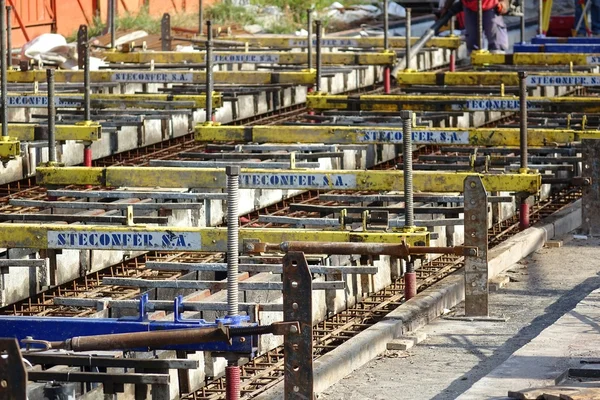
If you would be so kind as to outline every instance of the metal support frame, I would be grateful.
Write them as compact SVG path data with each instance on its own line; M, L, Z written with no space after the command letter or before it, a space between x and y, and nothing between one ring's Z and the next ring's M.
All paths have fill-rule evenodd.
M8 400L27 400L26 386L28 379L27 371L21 355L19 346L16 339L0 338L0 351L3 355L0 359L0 398Z
M419 86L426 85L453 86L498 86L503 85L513 87L518 87L520 83L518 72L502 71L471 71L467 72L421 72L413 74L399 74L397 77L397 84L408 87L415 85ZM526 82L529 87L579 86L592 87L597 87L600 83L600 74L591 72L544 72L534 71L528 73Z
M221 142L226 143L234 142L241 143L308 143L341 144L403 144L403 128L395 126L377 125L368 125L346 126L321 124L280 126L276 125L260 126L222 126L198 124L195 129L195 139L200 142L211 143ZM456 146L460 145L481 146L513 146L518 147L520 143L520 130L515 128L434 128L416 126L412 128L412 142L416 145ZM570 144L582 138L600 138L600 133L596 130L547 129L537 127L529 129L527 138L529 146L545 146L551 143ZM285 135L280 134L285 130Z
M462 95L451 96L429 95L363 95L359 96L315 94L307 94L307 107L311 110L326 110L331 109L357 111L363 111L394 112L403 110L424 111L450 111L454 112L493 111L510 111L517 112L520 108L520 103L517 97L509 96L491 96L487 97ZM596 113L600 112L600 98L590 96L586 97L529 97L528 106L533 110L551 110L563 112L570 111Z
M283 259L283 268L284 296L283 300L284 310L284 321L298 321L300 325L300 332L287 334L284 344L285 364L284 399L289 400L314 400L313 353L312 302L312 277L304 254L300 252L289 252Z
M225 169L160 167L73 167L39 166L37 170L37 183L43 185L99 185L111 187L161 187L221 189L226 185ZM269 189L292 189L389 191L402 190L404 182L404 175L401 171L357 170L292 170L242 169L240 175L240 188ZM414 190L425 192L461 192L465 178L469 176L480 176L489 191L512 191L536 194L541 186L541 174L534 172L523 174L486 174L482 175L462 172L454 173L415 171L413 175Z
M164 13L161 20L161 51L172 51L172 47L171 24L171 19L169 13Z
M206 57L204 52L185 52L139 51L126 53L106 51L101 53L97 56L104 58L110 63L141 64L154 62L159 64L184 63L206 63ZM301 52L293 52L263 51L246 53L238 52L219 52L214 54L215 64L237 64L241 63L258 64L301 65L307 65L307 53ZM324 52L322 56L323 65L373 65L392 66L396 60L396 54L392 52Z
M600 163L597 161L600 160L600 140L586 140L582 140L583 152L583 168L582 175L591 180L591 184L583 189L582 206L582 219L581 232L586 235L595 236L600 235Z
M467 177L464 182L465 211L464 215L465 223L465 233L464 246L477 248L477 257L465 257L465 316L488 316L488 244L487 232L488 228L488 213L486 189L481 179L477 177Z

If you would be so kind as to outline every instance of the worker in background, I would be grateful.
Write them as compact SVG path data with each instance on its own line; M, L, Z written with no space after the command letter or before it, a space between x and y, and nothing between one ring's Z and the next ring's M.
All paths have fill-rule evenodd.
M574 0L575 6L575 29L579 23L579 29L576 36L587 36L586 27L586 23L580 21L582 18L584 8L585 9L587 1L591 3L591 9L590 7L591 15L591 34L594 36L600 36L600 0Z
M483 16L482 23L485 36L488 42L488 50L493 53L502 53L508 50L509 46L507 29L502 14L507 13L506 7L507 1L491 0L482 0ZM466 41L469 52L478 49L478 0L462 0L465 17ZM441 12L443 16L455 1L447 0L444 8Z

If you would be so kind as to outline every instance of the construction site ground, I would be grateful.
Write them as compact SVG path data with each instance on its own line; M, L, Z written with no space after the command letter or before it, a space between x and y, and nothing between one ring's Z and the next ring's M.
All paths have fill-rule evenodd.
M562 247L545 247L508 269L505 274L511 280L502 288L490 294L490 321L468 321L439 318L419 331L428 335L424 341L406 351L387 351L330 388L319 396L320 400L344 400L423 399L446 400L459 398L470 399L504 399L509 390L520 390L530 386L540 386L538 377L544 374L543 370L565 370L570 367L579 367L581 358L571 357L572 351L562 351L560 346L552 347L557 338L552 338L552 329L569 336L565 349L577 348L576 354L587 359L600 359L600 350L594 337L600 329L600 309L586 307L587 313L573 333L573 321L566 320L576 313L572 311L582 300L593 301L595 294L589 294L600 287L600 259L597 255L600 239L592 238L581 240L570 234L562 238ZM533 364L519 363L512 359L502 366L519 348L530 354L545 354ZM448 316L459 316L464 314L462 307L449 311ZM547 358L548 347L557 354ZM476 382L489 375L486 379L469 391ZM572 329L562 329L559 324L568 324ZM499 317L506 317L506 322L493 321ZM538 336L543 339L530 342Z

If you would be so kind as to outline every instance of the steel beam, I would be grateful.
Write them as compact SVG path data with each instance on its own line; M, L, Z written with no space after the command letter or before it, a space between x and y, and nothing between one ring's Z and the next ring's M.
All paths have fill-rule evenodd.
M228 40L248 44L254 46L274 48L304 48L308 47L308 41L306 38L290 35L279 35L275 36L259 35L254 36L236 36L224 37L224 40ZM335 48L383 48L384 44L383 37L360 37L356 38L336 37L330 37L324 36L321 42L322 47ZM461 41L459 37L434 37L426 42L425 47L432 48L457 49L461 46ZM388 39L390 48L404 49L406 46L406 38L402 37L390 37ZM421 38L412 37L410 42L415 45ZM312 39L313 46L316 46L316 39Z
M61 141L71 140L82 141L96 141L101 139L102 126L97 123L82 123L71 125L56 125L56 140ZM10 123L8 126L9 137L22 141L27 141L42 140L47 138L47 126L38 124L26 123Z
M206 104L206 95L202 94L198 95L147 94L110 94L92 93L90 97L93 108L122 108L124 104L134 108L144 104L152 105L158 108L170 107L171 108L205 108ZM48 104L48 98L46 94L28 93L21 94L9 94L7 101L8 107L29 108L46 108ZM57 108L76 108L83 106L83 95L75 93L63 93L55 96L55 103ZM221 93L213 93L212 100L212 104L214 108L222 107L223 99Z
M179 52L145 51L127 53L107 51L109 52L101 52L98 56L110 63L129 63L133 64L150 63L205 63L205 52ZM267 64L290 65L301 65L309 63L307 53L283 52L266 52L217 52L213 53L214 64ZM346 52L342 53L323 53L323 65L393 65L396 60L396 54L391 52Z
M510 86L518 86L519 82L518 73L514 72L472 71L467 72L434 72L400 73L396 78L398 84L403 86L424 85L449 86L497 86L501 85ZM562 73L552 72L546 73L536 72L528 75L526 81L528 86L534 87L539 86L578 86L595 87L600 85L600 74L596 73Z
M218 271L223 272L227 271L226 263L191 263L169 262L146 262L145 267L149 269L175 271ZM378 272L379 268L375 266L335 266L309 265L310 273L331 274L374 274ZM264 272L269 272L279 274L283 273L283 268L281 264L239 264L239 271L244 272L253 272L257 273Z
M220 189L225 187L225 169L215 169L133 167L62 167L49 166L37 168L37 182L42 185L96 185L116 187L166 187ZM330 170L317 171L242 169L240 176L240 187L251 189L291 189L393 191L403 190L404 182L402 171L376 171ZM541 185L541 176L537 173L503 174L494 175L490 174L481 175L470 173L446 173L417 171L413 174L414 187L416 191L429 192L462 192L465 177L477 175L481 177L487 190L492 191L507 191L537 193Z
M504 54L493 54L485 52L473 52L471 56L471 63L475 66L479 66L500 64L507 65L539 65L543 66L550 65L568 65L573 62L573 65L594 66L600 65L600 56L592 54L577 54L573 53L569 54L551 53L526 53Z
M248 142L265 143L269 142L288 143L306 143L315 142L327 144L403 144L402 127L387 127L383 125L363 126L331 126L319 124L302 126L239 126L197 125L195 131L195 139L200 142L212 143L217 142ZM519 128L475 128L471 129L457 128L440 128L414 127L412 131L412 144L444 145L497 146L519 146ZM600 138L600 131L596 130L577 131L570 129L533 129L529 130L528 141L531 146L544 146L550 143L571 143L582 138Z
M91 71L90 76L92 83L107 83L128 84L137 83L141 84L152 83L193 84L205 84L206 72L185 70L160 70L146 71L145 70L123 70ZM312 85L315 78L315 71L282 71L278 72L264 71L215 71L213 76L216 84L261 85L273 84L290 85ZM45 81L45 70L20 71L12 70L7 73L8 82L17 83L28 83ZM83 83L84 79L83 71L57 70L55 78L57 83Z
M104 277L102 281L103 285L108 285L132 287L145 288L161 288L184 289L203 290L207 289L213 292L227 289L227 282L223 281L205 281L183 280L154 280L135 278ZM281 282L250 282L242 281L238 283L239 290L246 291L254 291L258 290L273 291L282 291L285 285ZM315 290L341 290L345 288L345 281L314 281L311 286Z
M0 248L65 249L118 250L129 250L150 251L157 250L219 252L226 251L227 229L210 227L202 228L163 227L159 226L121 226L42 224L30 224L15 223L11 224L0 224ZM404 240L411 245L418 243L429 245L430 234L423 230L414 233L330 231L282 229L261 229L241 228L240 233L240 243L243 251L252 250L252 242L269 243L284 241L362 242L375 243L392 243Z
M425 111L449 111L460 112L483 111L519 111L520 107L519 96L491 96L487 97L458 95L446 96L418 95L365 95L359 96L337 95L330 95L319 93L307 94L307 108L314 110L334 109L341 110L393 112L402 110ZM547 109L562 112L571 110L575 112L600 112L600 97L528 97L528 109L535 110Z
M477 256L465 257L465 316L488 316L488 244L488 226L487 189L479 177L470 177L465 180L464 190L465 202L465 234L464 245L477 248Z

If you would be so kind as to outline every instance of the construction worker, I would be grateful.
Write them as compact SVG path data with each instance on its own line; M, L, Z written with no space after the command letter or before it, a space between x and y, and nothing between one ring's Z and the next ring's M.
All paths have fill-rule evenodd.
M579 22L582 19L583 11L586 7L586 3L590 3L591 19L591 28L590 26L592 36L600 36L600 0L574 0L575 6L575 23L574 30L579 23L579 29L577 33L578 36L587 36L586 27L586 23L583 21Z
M506 12L502 7L507 1L491 0L482 0L483 15L482 24L484 34L488 41L488 50L493 53L501 53L507 51L509 47L507 29L502 14ZM465 17L466 41L469 52L478 49L478 0L462 0ZM454 2L449 0L442 11L442 16L447 11Z

